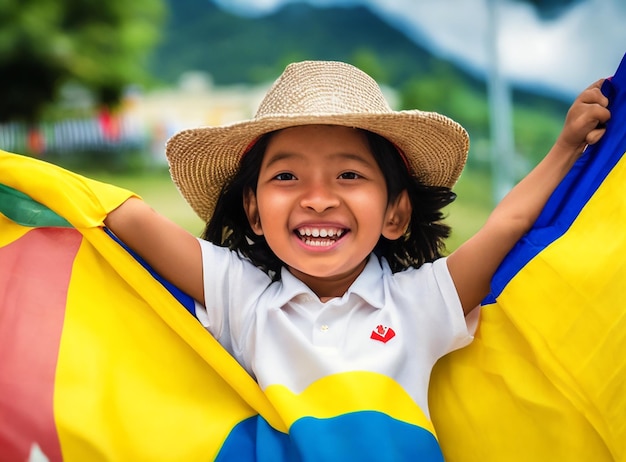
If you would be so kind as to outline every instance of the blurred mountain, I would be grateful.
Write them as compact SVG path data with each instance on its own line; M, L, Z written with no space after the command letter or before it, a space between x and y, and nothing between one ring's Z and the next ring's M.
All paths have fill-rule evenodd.
M427 72L438 61L421 47L363 7L345 8L316 8L302 3L290 4L272 15L255 18L239 16L224 11L208 0L167 0L170 14L162 45L157 49L153 59L153 71L167 82L174 82L185 69L209 72L216 84L257 83L275 78L288 62L305 59L322 59L350 61L370 61L376 78L393 85L397 85L416 73Z
M364 7L337 7L317 8L304 3L288 4L273 14L259 17L248 17L231 13L222 9L209 0L166 0L169 15L161 44L154 52L151 62L151 71L162 83L173 84L186 70L201 71L210 74L215 84L258 83L270 81L277 77L289 62L306 59L322 59L347 61L362 68L380 82L398 88L411 79L441 71L455 74L455 80L475 88L484 88L483 77L476 75L452 62L447 62L431 54L427 49ZM553 16L573 0L542 0L540 7L544 15ZM532 91L517 88L516 97L526 101L536 98ZM518 0L536 4L538 0ZM557 102L558 110L562 110L562 103Z
M540 16L545 20L551 20L556 19L564 12L575 4L585 0L516 0L521 3L527 3L533 5Z

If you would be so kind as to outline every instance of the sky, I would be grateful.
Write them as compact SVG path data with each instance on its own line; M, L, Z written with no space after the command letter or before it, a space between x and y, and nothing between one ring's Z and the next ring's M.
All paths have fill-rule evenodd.
M408 36L418 39L437 55L450 59L477 72L486 72L493 56L497 56L498 70L512 83L538 87L567 97L575 95L598 79L612 75L626 52L626 0L582 0L559 15L556 19L542 20L530 5L512 0L214 0L228 10L250 15L259 15L271 13L287 2L306 2L316 6L365 5L384 19L402 29ZM497 17L497 42L490 42L490 20ZM490 50L489 43L497 43L497 54Z

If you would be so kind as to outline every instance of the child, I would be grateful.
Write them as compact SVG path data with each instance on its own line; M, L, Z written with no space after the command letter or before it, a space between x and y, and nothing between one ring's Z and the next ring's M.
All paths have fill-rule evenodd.
M582 92L569 110L562 133L542 162L503 199L477 234L447 257L442 256L449 229L442 221L441 209L455 199L451 189L464 167L469 145L467 133L460 125L442 115L415 110L391 111L374 80L359 70L345 63L308 61L290 65L268 92L253 120L220 127L190 129L177 134L168 142L167 153L173 178L189 205L208 223L202 239L197 239L155 212L138 199L130 199L107 217L105 225L167 279L205 305L199 319L219 342L255 377L262 389L279 383L298 393L320 378L347 371L371 371L395 379L428 417L427 392L431 367L443 355L472 341L464 318L488 294L490 279L503 258L534 222L549 196L588 144L596 143L604 133L602 125L610 116L598 81Z

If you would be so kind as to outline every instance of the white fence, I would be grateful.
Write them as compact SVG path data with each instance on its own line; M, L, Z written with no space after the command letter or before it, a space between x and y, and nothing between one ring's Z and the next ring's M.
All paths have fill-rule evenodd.
M104 113L96 116L38 123L34 126L15 122L0 125L0 149L11 152L41 155L52 153L60 155L83 151L120 150L132 148L142 148L147 142L145 134L129 119Z

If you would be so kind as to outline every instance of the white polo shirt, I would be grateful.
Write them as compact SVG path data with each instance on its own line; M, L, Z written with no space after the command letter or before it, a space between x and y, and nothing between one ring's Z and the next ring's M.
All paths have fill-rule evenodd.
M234 252L199 239L202 246L206 310L197 309L197 318L258 382L262 389L275 384L283 384L295 393L300 393L316 380L332 374L350 371L368 371L380 373L392 378L401 385L428 416L428 384L432 367L441 356L470 342L472 338L468 330L459 299L444 258L418 268L392 273L387 262L372 255L363 271L344 295L324 303L303 283L283 268L280 281L272 282L268 275Z

